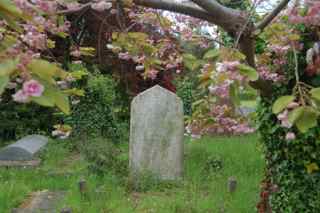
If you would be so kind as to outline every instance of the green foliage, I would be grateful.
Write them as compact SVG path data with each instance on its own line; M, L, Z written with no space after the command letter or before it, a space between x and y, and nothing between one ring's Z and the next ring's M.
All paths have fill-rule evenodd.
M69 124L73 129L73 135L75 138L80 137L89 137L87 136L96 137L101 136L110 138L113 143L119 143L126 135L127 126L125 122L118 119L117 112L121 111L120 106L117 105L117 101L116 84L114 80L111 76L104 76L99 74L89 75L87 84L84 88L85 92L85 96L79 98L80 102L72 107L72 114L64 119L66 124Z
M202 61L196 58L194 55L190 54L183 54L183 61L186 68L190 71L195 71L200 68L201 64L202 66Z
M194 83L191 81L186 80L182 82L178 82L177 91L177 95L182 99L184 108L184 115L191 116L192 114L192 104L194 100L193 95L193 91Z
M208 60L208 59L213 60L217 59L218 58L220 54L219 49L209 49L211 50L207 51L203 57L203 59Z
M239 64L241 65L238 65L239 73L242 75L246 76L251 81L256 81L259 77L259 76L256 70L253 68L249 66L243 64Z
M34 104L22 105L18 105L12 101L7 102L3 101L0 105L0 140L14 140L19 138L28 134L41 134L50 135L53 126L57 121L57 116L54 115L54 108L47 108Z
M284 110L288 105L290 103L293 101L294 101L295 97L293 96L283 96L279 98L278 98L273 105L272 112L273 110L273 113L277 114Z
M272 112L272 100L264 100L260 102L258 109L259 130L265 149L268 173L267 178L278 190L271 195L271 204L273 212L302 212L311 213L320 212L320 175L315 165L320 165L320 143L319 138L320 130L319 126L311 129L304 133L300 133L296 129L296 139L291 141L285 139L285 135L290 130L280 126L275 116ZM287 93L284 88L275 88L273 95L274 99ZM304 122L306 118L303 118Z
M103 175L113 173L119 175L123 177L127 176L128 172L128 159L127 155L122 153L122 150L112 143L106 139L97 139L89 141L84 147L82 151L84 154L86 159L89 163L88 167L90 171L94 173L99 175Z

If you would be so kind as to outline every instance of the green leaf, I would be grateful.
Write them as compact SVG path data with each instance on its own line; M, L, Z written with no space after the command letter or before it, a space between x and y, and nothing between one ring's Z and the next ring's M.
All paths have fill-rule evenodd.
M42 106L49 107L54 107L55 105L53 97L43 95L39 97L31 97L31 100L38 104Z
M8 76L0 76L0 95L3 93L6 87L9 82L9 80L10 80Z
M254 81L258 80L259 76L256 70L253 68L249 66L242 64L241 64L237 66L239 70L240 74L247 76L250 79L248 80Z
M293 101L294 101L295 97L293 96L283 96L279 98L278 98L273 105L272 110L274 114L277 114L284 110L287 106L287 105Z
M3 61L0 65L0 76L8 76L15 70L18 63L18 59L12 60L14 59L10 59Z
M311 128L317 126L317 122L318 114L312 107L303 107L302 115L299 118L295 123L300 132L305 133Z
M289 111L288 118L288 119L291 124L295 124L296 121L303 115L304 107L299 107L295 109L290 112Z
M73 88L73 89L64 90L63 92L68 95L83 96L85 95L85 91L80 89Z
M320 88L315 88L310 91L311 97L319 101L320 101Z
M207 51L204 56L203 59L207 59L205 60L209 59L213 60L218 58L220 54L219 50L217 49L212 49L208 51Z
M238 87L235 82L234 84L233 84L231 84L230 87L229 91L230 97L232 101L235 106L240 106L240 102L241 104L239 94Z
M50 107L55 106L57 106L62 112L66 114L70 114L70 109L68 95L64 94L63 91L60 90L54 86L45 81L42 80L41 83L46 87L42 96L38 98L32 97L32 100L37 103L41 105Z
M68 96L66 94L59 92L57 92L54 97L56 106L63 112L68 115L70 114L70 108Z
M77 71L71 72L71 76L74 78L80 80L78 79L82 79L82 77L88 75L88 73L84 70L79 70Z
M54 77L66 78L68 74L56 65L47 61L43 60L35 59L28 65L28 69L33 73L43 80L44 80L52 84L56 83L55 82Z
M194 71L199 68L201 64L197 58L191 54L183 54L183 60L184 64L190 71Z
M22 16L22 11L16 7L14 3L12 2L14 1L8 0L1 0L0 3L0 8L1 12L4 12L12 16L17 17L17 18Z

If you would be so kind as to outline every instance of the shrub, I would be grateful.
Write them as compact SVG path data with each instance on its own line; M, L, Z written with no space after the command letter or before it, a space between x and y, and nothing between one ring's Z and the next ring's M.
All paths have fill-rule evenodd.
M126 177L128 172L128 158L126 154L122 153L122 150L118 146L113 144L108 139L95 139L86 144L82 148L82 152L89 163L89 170L99 175L103 175L110 172L114 174L119 175L119 177Z
M181 83L178 84L177 89L177 95L182 99L183 103L184 110L184 114L190 116L192 115L192 104L194 100L193 101L193 96L192 92L194 84L190 81L186 81L186 80Z
M13 140L29 134L50 134L53 126L57 121L57 118L54 113L54 109L44 107L34 104L17 104L12 101L6 102L4 99L0 104L0 141Z
M267 196L270 200L271 207L274 212L300 212L311 213L320 212L320 173L315 171L308 173L308 168L313 162L320 166L320 143L318 138L320 133L320 127L313 128L306 134L298 133L295 141L287 141L284 137L288 129L282 127L278 124L275 116L272 112L271 107L272 102L264 100L260 104L258 109L259 129L262 141L264 145L267 163L266 177L263 190L261 193L263 200L259 205L269 205L262 202L269 202L265 197Z
M127 125L125 121L119 120L117 112L122 110L117 104L117 100L116 85L113 78L110 76L106 76L97 74L88 76L88 81L85 87L85 96L81 98L79 103L73 106L72 114L65 119L65 123L71 125L73 128L73 137L77 138L84 137L106 137L111 139L113 143L118 143L126 135Z

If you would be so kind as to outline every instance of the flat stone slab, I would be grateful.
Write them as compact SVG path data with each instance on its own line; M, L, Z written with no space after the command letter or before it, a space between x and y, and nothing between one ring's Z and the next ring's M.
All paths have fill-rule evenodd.
M178 180L182 178L183 174L183 149L184 125L183 104L180 98L170 91L159 86L154 86L135 97L131 105L130 138L130 142L129 163L131 180L136 183L147 175L151 175L161 180Z
M62 199L64 198L65 194L66 193L61 191L55 192L51 192L46 190L44 191L40 191L32 193L29 198L22 203L19 208L14 209L13 208L12 213L57 213L57 206Z
M38 159L39 160L23 161L4 161L0 160L0 167L36 167L40 165L41 161Z
M14 143L7 146L0 150L0 161L30 161L34 160L35 156L48 142L48 138L40 135L30 135L21 139Z

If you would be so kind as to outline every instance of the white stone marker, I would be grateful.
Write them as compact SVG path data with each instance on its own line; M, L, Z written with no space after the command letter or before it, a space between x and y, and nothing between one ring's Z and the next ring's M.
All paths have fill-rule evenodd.
M135 183L146 174L151 175L161 180L178 180L182 178L183 174L183 143L184 131L183 108L183 104L180 98L168 90L157 85L147 90L135 97L131 104L130 140L129 164L131 180Z

